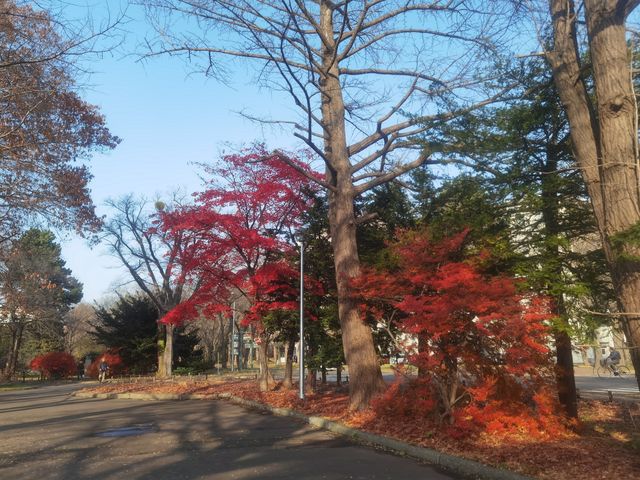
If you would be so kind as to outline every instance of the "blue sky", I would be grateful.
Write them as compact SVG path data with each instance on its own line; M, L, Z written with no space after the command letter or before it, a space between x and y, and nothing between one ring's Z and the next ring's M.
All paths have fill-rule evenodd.
M194 162L211 162L223 151L259 140L266 140L271 146L288 148L294 145L291 134L266 131L235 113L239 109L267 115L279 103L270 92L260 90L249 82L251 76L245 70L237 73L230 87L191 71L181 59L160 55L141 64L136 55L129 55L143 38L147 27L139 11L129 6L128 15L133 18L125 27L128 31L125 42L118 51L102 59L86 61L86 67L91 71L83 97L100 108L112 133L122 138L122 143L113 151L106 154L96 154L89 165L94 177L91 183L92 196L100 215L110 213L104 204L107 199L120 197L131 192L152 198L180 187L189 193L199 190L200 184ZM99 245L90 249L82 239L69 236L62 240L63 256L76 277L84 284L84 301L93 302L113 292L115 286L129 279L116 260L108 255L104 246ZM94 8L94 19L99 9Z
M251 83L257 72L243 62L229 80L230 87L196 73L180 58L160 55L141 63L135 52L144 50L141 46L150 29L139 7L129 6L127 10L128 22L123 28L128 31L122 46L106 58L87 63L86 67L94 73L87 80L85 99L101 108L112 132L124 140L115 150L105 155L96 155L91 165L94 178L91 184L94 200L100 215L109 213L104 204L107 199L120 197L132 192L153 199L177 188L190 193L200 189L195 163L214 161L225 148L234 150L257 141L265 141L270 148L293 149L300 146L290 132L266 130L233 112L244 111L258 117L277 119L300 118L292 102L273 89L260 89ZM115 259L108 256L104 247L98 246L90 250L81 239L70 239L63 244L63 254L74 274L85 286L85 301L99 300L128 278ZM384 94L392 104L404 94L405 83L377 78L368 87L355 89L357 98L371 104L369 120L357 119L358 126L371 127L386 109L385 102L376 98ZM455 76L456 66L450 64L448 54L466 59L460 46L435 43L435 55L443 57L440 62L428 55L426 61L432 75ZM120 6L126 5L128 0L75 0L87 2L95 23L99 24L109 10L114 17ZM68 7L67 12L81 19L87 12L86 6ZM183 19L177 28L183 32L190 32L194 25ZM427 112L438 106L416 100L417 106ZM361 138L359 128L348 128L348 137ZM394 118L405 120L404 112L398 112ZM206 40L215 44L216 38Z

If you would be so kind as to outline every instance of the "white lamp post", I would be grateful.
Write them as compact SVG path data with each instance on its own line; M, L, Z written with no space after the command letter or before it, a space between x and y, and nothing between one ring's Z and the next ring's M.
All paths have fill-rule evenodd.
M299 314L300 318L299 330L300 335L299 348L299 399L305 399L304 384L304 315L303 317L304 308L304 244L301 239L297 241L297 243L300 249L300 298L299 302L300 306L300 310Z
M235 300L232 305L232 315L231 322L232 320L231 337L231 371L234 372L235 370L235 340L236 342L235 335Z

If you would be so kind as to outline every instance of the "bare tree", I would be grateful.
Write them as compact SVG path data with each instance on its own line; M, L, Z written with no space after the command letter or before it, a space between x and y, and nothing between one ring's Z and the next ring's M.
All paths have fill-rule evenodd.
M94 232L99 226L88 187L91 175L82 162L88 160L93 151L112 149L120 142L106 127L105 120L96 107L83 101L77 93L80 57L96 52L98 40L114 28L115 23L93 32L72 28L72 22L55 16L49 11L8 0L0 0L0 241L16 236L29 219L35 217L57 227L74 228L79 232Z
M492 2L454 0L421 2L412 0L318 1L289 0L217 1L193 0L143 0L160 35L149 43L151 54L183 54L191 60L203 59L202 68L206 74L222 78L232 59L252 60L258 68L259 81L288 95L301 114L297 119L259 119L293 129L293 135L304 142L325 165L324 179L313 178L328 191L330 226L335 263L339 309L345 355L350 374L350 404L353 409L363 408L384 387L370 328L363 322L350 292L350 280L359 274L359 260L355 234L357 223L369 217L356 218L353 199L379 185L391 181L421 164L442 162L435 147L418 148L412 138L428 133L430 123L444 121L495 100L504 92L491 89L483 79L486 64L495 60L494 46L487 41L488 33L496 31L503 18L494 11ZM181 32L170 27L193 22ZM171 15L183 17L181 22L171 23Z
M580 3L569 0L550 0L549 4L553 33L553 45L545 54L553 70L554 80L568 116L575 159L584 177L616 291L621 318L629 342L637 380L640 385L640 263L640 166L638 160L638 114L630 67L631 57L627 37L626 24L628 17L640 2L628 0L586 0ZM595 96L588 91L588 85L592 80ZM582 61L589 58L591 69ZM581 41L585 37L587 44Z
M231 331L231 324L227 318L222 314L218 314L211 318L202 317L190 323L189 328L196 332L200 347L203 353L203 360L211 365L221 364L222 368L227 368L227 353Z
M106 202L114 211L114 215L105 222L102 239L109 247L112 254L119 259L130 275L132 280L151 300L155 305L161 318L188 296L190 291L186 278L181 275L180 260L182 251L188 244L187 234L179 233L170 236L155 227L154 220L154 211L149 208L149 202L143 199L137 199L131 194L118 200ZM158 377L172 376L174 325L159 323L158 352ZM156 210L163 210L173 208L157 201L155 205Z
M71 353L76 359L81 359L93 351L98 350L98 346L91 334L93 330L92 324L96 319L95 309L89 303L79 303L64 316L64 351Z

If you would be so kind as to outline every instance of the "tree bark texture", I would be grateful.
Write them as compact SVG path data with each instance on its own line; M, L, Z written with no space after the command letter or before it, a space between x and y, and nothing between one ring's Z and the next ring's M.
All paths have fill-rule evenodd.
M15 374L19 354L24 330L24 325L19 319L12 330L10 350L8 355L3 374L3 377L7 380L11 379Z
M317 387L317 370L308 369L306 374L305 381L306 394L312 394L316 391Z
M275 383L271 373L268 367L268 350L269 344L267 335L260 335L261 341L258 347L259 376L258 381L260 391L267 391L271 390Z
M293 385L293 356L295 349L295 338L290 338L286 344L285 357L285 367L284 372L283 387L286 389L291 389Z
M162 360L164 365L165 377L172 377L172 368L174 344L174 338L175 326L171 324L167 324L165 327L165 347L163 351Z
M632 228L640 226L640 208L637 127L637 111L630 70L630 61L625 29L628 2L617 0L588 0L584 2L596 100L594 105L588 94L582 73L577 42L575 9L573 0L549 0L554 32L554 49L546 55L552 67L557 89L568 115L575 158L582 171L591 200L615 289L626 336L631 348L631 354L637 380L640 385L640 295L640 244L636 241L620 241L620 234L629 233Z
M375 349L372 334L368 326L361 319L357 305L351 295L350 280L359 275L359 260L356 239L356 227L354 209L354 191L345 130L345 108L336 57L336 47L332 14L333 3L323 0L320 4L320 28L323 34L322 71L320 82L322 119L324 128L324 153L329 161L326 174L328 182L336 188L329 191L329 211L330 231L335 263L339 317L341 326L344 353L350 376L349 391L351 409L363 409L367 407L371 399L384 388L384 384Z
M166 342L165 325L158 322L157 352L158 358L158 363L157 377L162 378L167 378L166 365L164 359L164 351L166 347Z
M575 381L571 339L569 333L570 327L562 293L556 293L552 301L552 313L557 318L553 331L556 354L556 365L555 369L558 398L567 416L571 418L577 418L578 414L577 405L577 392ZM542 209L542 217L546 238L551 241L546 242L546 258L556 259L560 258L560 250L558 242L552 241L562 234L559 218L561 204L556 186L556 181L558 173L558 161L555 141L550 141L547 146L541 189ZM559 262L555 262L552 266L551 275L559 281L562 277L563 265Z
M577 392L575 382L571 341L570 337L566 330L556 330L554 333L557 360L556 369L556 380L559 400L564 409L567 416L571 418L577 418L578 414L577 405Z

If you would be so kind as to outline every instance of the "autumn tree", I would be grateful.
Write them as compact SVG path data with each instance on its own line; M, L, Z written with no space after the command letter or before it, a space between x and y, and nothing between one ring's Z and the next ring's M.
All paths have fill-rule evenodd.
M444 183L432 197L429 216L432 227L458 228L473 221L475 236L484 237L483 242L491 243L494 253L502 256L501 268L523 276L530 287L552 299L551 310L554 315L553 332L556 349L559 396L569 416L577 417L577 397L573 372L572 339L602 323L590 316L589 311L606 311L613 297L586 189L571 153L568 123L546 64L539 60L528 60L506 74L521 78L523 95L503 106L470 113L443 127L439 140L450 149L452 159L460 159L460 163L474 168L475 172Z
M232 58L253 62L266 85L287 95L302 114L297 119L262 119L292 127L294 136L305 142L324 163L325 177L314 180L328 191L330 227L335 264L339 310L345 354L350 376L350 400L352 408L364 408L383 383L370 329L362 322L350 292L349 279L358 275L360 265L355 230L358 222L353 203L358 196L401 175L422 164L438 161L438 154L406 141L415 135L427 131L425 120L453 118L460 112L478 107L496 99L500 95L484 82L485 63L495 61L496 52L488 41L490 30L499 29L501 20L489 2L347 1L207 1L154 0L145 2L160 35L156 40L148 40L153 54L183 54L190 59L203 59L203 72L222 78ZM461 106L453 107L448 94L455 94ZM181 17L181 22L167 21L166 14ZM171 29L166 25L185 25L195 28Z
M175 201L169 205L157 201L152 209L146 200L136 198L131 194L120 199L107 202L113 210L112 216L106 220L101 238L109 247L111 252L125 267L131 279L155 305L161 318L187 298L198 286L187 284L187 277L183 275L182 264L184 253L191 244L192 239L182 232L171 235L157 227L160 212L165 214L181 205L179 198L175 196ZM158 323L158 376L171 376L173 361L173 346L175 323Z
M15 373L26 329L34 335L43 330L57 330L56 344L44 346L46 351L63 349L63 318L70 305L79 301L82 296L82 285L74 278L62 259L60 248L51 232L35 229L31 229L22 235L12 246L2 261L0 269L0 315L3 333L8 333L10 340L9 349L4 367L3 376L10 379Z
M79 57L94 50L94 41L106 31L82 34L75 32L72 38L66 36L74 29L45 10L7 0L0 1L0 136L0 241L17 235L27 219L44 219L53 226L71 228L79 232L95 231L100 224L95 214L88 186L91 175L83 163L89 159L92 152L113 149L120 140L109 132L104 118L96 107L81 99L74 76L79 73L75 64Z
M247 324L254 323L257 331L263 333L262 338L281 340L286 344L285 370L283 384L287 389L293 385L293 367L294 345L300 339L299 330L300 273L298 264L295 259L297 253L288 248L279 259L275 259L266 263L251 276L247 284L247 291L253 301L246 313L243 322ZM307 325L311 323L316 323L319 300L323 293L322 285L312 276L304 274L304 310L303 315ZM304 342L311 351L315 345Z
M171 235L190 235L195 241L182 253L181 264L186 277L200 283L197 292L167 315L167 321L181 321L185 318L196 318L201 314L214 315L230 307L234 297L239 296L245 300L260 328L260 388L267 389L270 385L270 376L267 366L267 349L273 333L260 322L266 300L275 301L272 280L283 268L294 276L296 270L284 262L286 253L291 252L295 235L302 225L302 214L308 208L313 191L308 178L314 176L301 161L280 152L267 152L262 146L242 153L224 156L221 162L206 169L211 178L206 190L196 195L195 205L163 215L164 228ZM285 303L290 306L294 300L288 298ZM283 288L287 282L278 282Z
M232 326L230 321L224 313L220 312L212 317L207 317L200 315L197 319L190 321L189 328L193 330L198 339L198 346L202 353L202 363L212 366L219 364L221 368L226 369L228 365L228 356Z
M39 371L42 378L55 379L66 378L75 374L77 370L76 366L76 362L73 356L66 352L51 352L37 356L29 363L30 370Z
M396 324L403 335L397 335L394 340L412 364L419 368L418 378L413 381L422 393L413 400L427 409L419 415L435 412L439 420L451 423L460 420L457 410L472 405L480 410L493 408L492 403L515 402L520 406L524 398L532 399L538 387L549 377L551 364L546 344L548 332L543 322L549 316L542 300L517 290L517 281L510 277L483 270L488 258L487 253L471 255L466 251L468 231L440 240L433 239L426 230L402 232L390 248L395 265L382 269L366 268L355 282L364 311L385 325Z
M305 274L312 278L321 285L324 295L313 297L314 307L314 313L317 319L312 322L307 322L305 326L305 343L308 347L305 359L309 370L313 372L313 379L318 369L323 375L327 368L336 368L337 383L341 383L343 366L345 362L339 318L334 263L329 233L328 210L328 200L324 191L315 196L313 205L304 214L304 227L303 234ZM306 299L307 305L311 299Z
M552 69L555 84L569 120L573 154L582 173L591 202L616 293L619 312L626 336L631 346L631 356L639 385L640 381L640 253L639 229L640 213L637 106L632 79L630 50L627 41L627 19L640 3L633 0L549 0L549 6L552 42L544 54Z
M81 359L90 353L98 351L100 348L92 336L93 330L92 324L96 322L95 309L89 304L83 302L73 307L65 316L63 328L64 334L64 351L68 352L76 358Z

